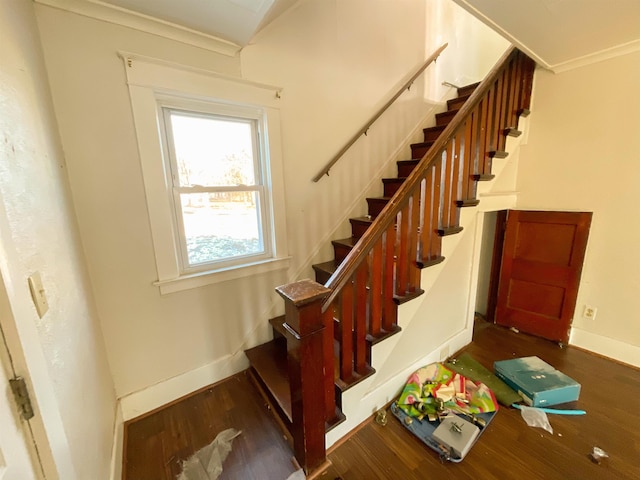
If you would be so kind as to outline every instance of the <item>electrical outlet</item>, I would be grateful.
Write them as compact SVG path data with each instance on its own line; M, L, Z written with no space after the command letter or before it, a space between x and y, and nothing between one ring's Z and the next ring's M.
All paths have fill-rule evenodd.
M590 305L585 305L583 313L583 318L590 320L595 320L597 312L597 308Z

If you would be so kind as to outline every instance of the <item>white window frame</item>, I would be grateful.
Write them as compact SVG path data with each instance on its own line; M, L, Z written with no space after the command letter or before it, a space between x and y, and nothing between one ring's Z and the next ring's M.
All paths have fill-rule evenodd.
M125 65L141 164L158 277L153 283L160 288L160 293L165 294L252 275L289 268L290 258L287 251L283 176L278 102L279 88L223 76L215 73L121 52ZM167 143L163 137L163 107L220 114L225 112L231 116L254 118L260 131L260 149L264 159L261 166L265 191L264 220L268 225L264 246L269 246L268 253L261 257L249 257L243 262L225 262L204 265L200 268L185 268L180 241L180 227L176 215Z

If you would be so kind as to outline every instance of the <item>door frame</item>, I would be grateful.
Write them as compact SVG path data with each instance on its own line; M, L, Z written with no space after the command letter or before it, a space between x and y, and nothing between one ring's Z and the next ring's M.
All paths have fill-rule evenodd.
M0 195L0 301L3 305L0 322L16 373L26 379L35 415L29 422L30 427L36 444L44 478L48 480L77 478L54 387L34 317L36 316L27 281L28 273L24 269L13 246L11 231L4 207L4 202Z
M495 317L497 306L497 301L503 250L506 231L506 222L508 214L508 209L497 211L495 229L492 257L489 281L487 304L486 320L495 323Z
M29 421L23 419L10 390L9 384L10 380L18 377L10 350L0 321L0 368L2 372L0 379L3 383L3 402L7 402L10 416L14 417L17 428L17 434L10 432L3 437L4 440L10 440L10 449L16 447L20 450L24 449L26 456L26 461L36 479L46 479L39 456L38 450ZM0 450L0 461L4 465L0 465L0 479L4 477L6 467L15 472L15 466L20 467L19 473L24 465L21 458L19 464L15 464L15 459L7 458L6 451ZM5 301L5 296L0 293L0 317L5 317L11 314ZM14 441L20 443L19 447L13 444ZM4 291L3 283L0 287Z

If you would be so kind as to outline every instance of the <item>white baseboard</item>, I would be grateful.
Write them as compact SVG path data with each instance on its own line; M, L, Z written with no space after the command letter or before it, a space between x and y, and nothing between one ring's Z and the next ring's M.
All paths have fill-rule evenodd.
M585 330L575 327L571 329L569 344L573 345L598 354L636 367L640 367L640 347L626 343L607 337L589 332Z
M248 368L248 361L242 350L233 355L228 355L213 362L128 395L119 399L122 412L122 416L125 421L134 418L175 400L189 393L217 382Z
M111 460L109 480L122 480L123 452L124 428L123 430L124 419L122 413L121 403L119 400L117 403L114 425L114 430Z

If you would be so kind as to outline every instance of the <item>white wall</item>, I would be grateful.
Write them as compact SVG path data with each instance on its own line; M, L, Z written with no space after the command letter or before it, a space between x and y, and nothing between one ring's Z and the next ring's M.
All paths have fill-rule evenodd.
M572 342L605 355L640 366L640 295L640 227L637 220L637 195L640 178L640 90L640 52L630 54L555 75L541 70L536 71L528 147L523 146L518 177L518 209L541 209L593 211L593 217L574 319ZM596 320L584 320L582 314L585 303L598 308Z
M102 335L80 246L77 227L68 189L66 167L52 108L32 2L25 0L2 0L0 9L0 139L0 268L14 321L6 331L14 340L30 371L38 416L35 421L36 436L42 425L46 439L40 447L47 468L49 459L56 463L56 474L47 469L48 478L81 479L99 479L108 477L116 399L105 353ZM36 272L40 273L50 309L40 320L31 301L26 277Z

